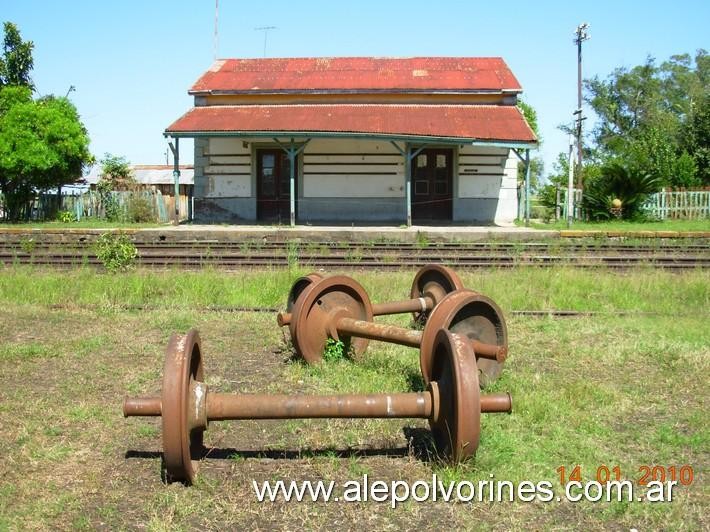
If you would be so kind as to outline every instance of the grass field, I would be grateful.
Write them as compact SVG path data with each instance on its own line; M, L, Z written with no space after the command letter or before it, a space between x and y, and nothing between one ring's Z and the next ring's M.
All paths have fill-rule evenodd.
M164 349L171 333L197 326L202 336L207 381L212 391L299 393L408 391L420 385L415 350L373 342L361 362L340 361L312 368L292 359L287 340L271 313L207 312L206 306L281 306L293 278L306 272L281 270L241 273L138 272L110 275L87 270L59 272L17 267L0 270L0 359L4 368L0 393L0 529L43 529L146 528L150 530L266 528L289 529L420 528L493 529L708 529L708 489L705 477L710 456L707 377L710 369L710 273L700 270L677 274L650 269L623 273L561 269L463 272L465 284L494 298L506 312L525 309L597 310L601 315L562 319L509 316L510 355L502 376L490 391L510 391L514 399L514 414L483 417L481 444L476 459L453 468L427 455L426 422L413 420L325 420L212 423L205 442L216 449L203 464L198 482L192 488L161 483L160 420L122 417L120 407L124 395L159 393ZM368 474L371 480L429 480L433 472L445 480L548 480L561 493L557 468L581 465L583 480L593 480L599 466L619 467L623 477L637 482L643 466L679 467L688 464L695 470L693 484L677 488L671 503L521 503L403 503L393 510L385 503L257 503L251 480L333 480L340 483ZM406 296L414 272L355 273L376 302ZM383 321L406 325L408 316L394 316ZM146 305L142 310L125 309L124 305Z

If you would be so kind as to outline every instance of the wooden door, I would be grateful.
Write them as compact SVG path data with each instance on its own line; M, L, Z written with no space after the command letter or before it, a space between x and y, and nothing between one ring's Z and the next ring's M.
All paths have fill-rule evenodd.
M283 223L290 223L290 162L288 156L280 149L265 149L257 151L257 219L261 221Z
M422 150L412 161L411 165L412 179L412 218L414 222L439 222L452 220L453 174L453 150L447 149L432 148Z

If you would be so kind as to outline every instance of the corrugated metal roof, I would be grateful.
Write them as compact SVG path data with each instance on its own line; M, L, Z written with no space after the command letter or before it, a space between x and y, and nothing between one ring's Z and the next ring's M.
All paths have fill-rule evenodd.
M536 142L536 137L516 106L475 105L402 105L380 104L361 105L343 104L337 105L319 104L315 105L248 105L195 107L167 128L166 133L253 132L326 133L348 133L378 135L459 138L468 140Z
M131 165L134 177L138 183L147 185L174 184L173 169L173 165ZM194 167L190 165L180 165L180 173L179 184L184 185L190 185L194 184ZM101 179L101 165L95 165L91 169L88 175L81 179L90 185L96 184Z
M336 58L226 59L217 61L192 86L189 93L221 92L306 92L333 91L337 92L380 91L451 92L508 91L521 92L521 86L501 57L423 57L401 58L351 57Z

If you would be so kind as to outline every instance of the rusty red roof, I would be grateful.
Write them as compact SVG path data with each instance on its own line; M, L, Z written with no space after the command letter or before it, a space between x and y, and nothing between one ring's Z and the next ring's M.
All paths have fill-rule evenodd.
M536 142L535 136L517 107L513 106L479 105L451 105L337 104L318 104L314 105L243 105L195 107L167 128L166 134L194 134L218 132L250 133L263 132L302 133L346 133L376 136L413 136L450 138L491 141Z
M501 57L425 57L403 58L340 57L334 58L233 59L218 60L198 79L190 90L191 94L215 92L362 92L375 91L454 92L521 91L521 86Z

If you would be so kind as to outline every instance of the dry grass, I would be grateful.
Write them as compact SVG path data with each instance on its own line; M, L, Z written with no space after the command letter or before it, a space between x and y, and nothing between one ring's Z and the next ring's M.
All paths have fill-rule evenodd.
M151 530L259 528L460 528L521 529L575 528L706 529L708 490L705 480L709 456L707 410L710 334L706 285L700 276L648 276L631 283L639 308L657 307L674 315L555 319L510 318L511 357L495 390L510 390L516 402L514 415L484 417L481 447L475 461L453 469L421 455L420 440L427 423L403 420L228 422L211 424L205 440L217 449L204 463L198 483L190 488L160 482L160 423L153 419L123 419L119 407L124 394L153 394L160 390L163 349L171 332L194 326L201 330L209 385L217 391L252 392L267 390L277 392L398 391L416 386L417 363L415 350L373 343L361 364L344 361L313 369L291 360L271 314L195 312L188 307L137 312L110 309L88 310L81 308L54 310L39 302L6 301L0 312L2 383L0 392L0 529L147 528ZM446 479L463 479L550 480L558 487L556 467L580 463L587 479L600 464L619 465L629 478L637 479L640 465L693 465L696 479L692 486L678 490L675 502L667 504L515 503L489 504L406 503L392 511L387 504L257 503L251 488L251 480L322 479L343 482L363 475L384 481L429 479L434 472ZM467 280L505 302L530 303L547 288L542 277L529 278L530 286L500 287L498 274L467 276ZM386 293L407 293L409 274L368 275L367 286L386 286ZM611 286L619 280L611 274L598 274L597 286ZM683 317L676 315L684 300L693 302ZM614 304L634 306L613 293ZM392 317L393 323L406 323L406 317ZM682 301L672 303L668 290Z

